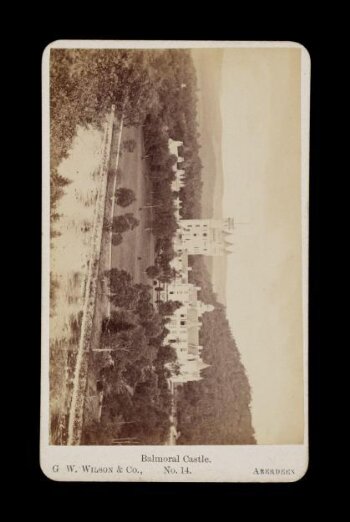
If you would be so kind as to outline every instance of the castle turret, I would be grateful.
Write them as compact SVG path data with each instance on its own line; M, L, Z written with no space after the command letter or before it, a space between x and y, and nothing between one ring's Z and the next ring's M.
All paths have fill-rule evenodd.
M212 304L208 304L201 302L203 301L198 300L197 303L198 316L200 316L204 313L207 312L211 312L214 310L214 306Z

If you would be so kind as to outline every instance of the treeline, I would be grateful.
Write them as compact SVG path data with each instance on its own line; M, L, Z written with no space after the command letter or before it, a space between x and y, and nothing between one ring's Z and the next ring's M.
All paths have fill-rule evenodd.
M153 211L152 230L156 238L156 263L162 270L162 276L164 280L172 278L168 262L175 256L172 246L172 240L177 228L175 216L174 198L179 196L182 201L181 215L186 218L200 216L200 205L202 185L200 175L202 166L199 157L199 151L196 110L197 87L196 74L189 51L183 50L166 50L155 58L153 64L162 80L157 83L157 104L150 108L143 124L145 156L147 160L148 174L152 182L152 189L154 206ZM180 193L174 193L171 189L171 184L175 179L175 174L172 167L176 165L177 157L169 153L168 142L169 138L183 142L180 152L185 161L180 164L185 171L186 191L180 189Z
M167 137L183 142L182 155L185 161L180 165L186 172L185 176L186 190L180 189L180 197L183 202L182 216L187 218L199 217L201 209L200 205L202 185L201 176L202 166L199 155L200 146L198 142L199 135L198 130L197 108L198 89L195 68L189 50L165 50L153 61L158 73L164 80L158 84L158 102L156 107L151 108L144 122L145 150L149 159L151 175L163 179L171 176L171 169L172 159L167 152Z
M168 435L171 404L171 397L167 382L170 372L165 366L176 361L175 349L162 343L168 332L166 325L169 319L165 315L170 311L166 308L156 311L152 305L150 289L148 285L133 283L131 275L123 270L113 269L104 275L110 279L110 299L114 309L110 318L105 318L102 325L100 348L111 350L94 354L92 362L94 369L94 374L97 378L97 391L103 392L103 407L100 422L86 415L83 430L83 444L111 444L115 438L128 438L143 444L163 444Z
M211 365L202 372L203 377L201 381L189 382L177 388L177 406L178 424L177 429L181 434L176 444L256 444L250 409L251 393L249 382L227 319L225 307L217 301L211 285L210 276L200 255L191 258L192 270L189 277L203 289L199 293L200 299L215 306L215 311L203 315L200 333L200 343L203 347L202 356L205 362Z

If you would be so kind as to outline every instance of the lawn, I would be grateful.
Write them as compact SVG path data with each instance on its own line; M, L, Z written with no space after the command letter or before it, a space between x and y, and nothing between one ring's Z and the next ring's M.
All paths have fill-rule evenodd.
M145 174L146 165L145 161L142 157L143 151L142 128L130 127L124 127L123 136L119 165L120 179L119 187L120 186L133 190L136 196L136 201L125 209L116 205L114 215L117 216L127 212L132 212L136 218L140 221L139 225L132 231L126 232L123 236L123 242L112 249L112 267L126 270L132 275L135 282L150 283L144 270L149 266L153 264L154 256L154 239L150 227L152 212L152 208L142 208L146 205L151 204L149 184ZM123 148L123 141L130 140L135 140L136 145L132 153Z

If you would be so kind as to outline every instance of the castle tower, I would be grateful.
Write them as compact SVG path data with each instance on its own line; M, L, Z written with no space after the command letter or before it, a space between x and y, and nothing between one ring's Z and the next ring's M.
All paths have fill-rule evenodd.
M198 299L197 304L198 315L199 317L204 314L203 313L207 312L211 312L214 310L214 306L211 304L206 304L203 302L199 300Z
M190 255L200 255L217 256L225 255L231 252L229 248L232 244L231 238L233 234L234 225L233 218L227 218L225 219L184 219L179 222L180 229L178 235L177 248L181 247L185 251Z

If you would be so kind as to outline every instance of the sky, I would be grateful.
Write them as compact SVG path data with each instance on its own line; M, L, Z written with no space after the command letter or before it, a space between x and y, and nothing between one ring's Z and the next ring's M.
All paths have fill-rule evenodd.
M303 399L301 273L300 166L300 49L237 49L224 50L220 107L222 116L222 147L224 178L223 214L245 224L237 224L234 236L234 253L229 257L227 267L227 315L252 388L252 410L253 422L258 444L295 444L303 442Z

